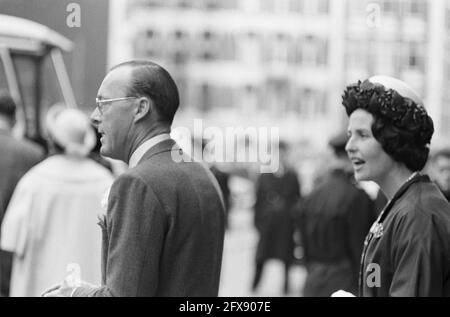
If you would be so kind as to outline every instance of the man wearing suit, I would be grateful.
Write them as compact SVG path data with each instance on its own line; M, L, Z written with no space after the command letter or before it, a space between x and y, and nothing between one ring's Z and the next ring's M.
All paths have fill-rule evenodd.
M2 152L0 156L0 227L5 212L13 192L19 180L30 168L38 163L44 156L43 150L39 147L28 141L15 139L11 134L12 129L15 124L16 105L13 99L7 93L0 93L0 148ZM12 261L12 255L8 252L0 250L0 296L8 296Z
M224 234L224 208L217 182L204 165L180 159L185 155L169 135L172 121L179 104L177 87L168 72L158 65L148 61L131 61L116 66L107 74L98 91L97 108L91 116L101 136L101 155L129 163L130 169L119 177L112 186L109 194L106 218L100 221L103 233L102 270L103 282L101 287L95 287L82 283L76 288L65 282L54 290L50 289L44 296L89 296L98 297L121 296L218 296Z

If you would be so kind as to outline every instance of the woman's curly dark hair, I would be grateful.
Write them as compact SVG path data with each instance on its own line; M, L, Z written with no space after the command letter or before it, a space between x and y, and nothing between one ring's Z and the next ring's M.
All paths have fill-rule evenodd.
M396 161L404 163L410 170L415 171L421 170L425 166L429 153L429 146L434 130L433 122L422 105L419 105L409 98L401 96L398 92L392 89L386 89L383 85L365 80L364 82L358 81L358 83L347 86L342 97L343 101L342 103L346 110L348 117L357 109L362 109L367 111L373 115L374 119L372 126L372 132L375 138L381 145L384 151Z

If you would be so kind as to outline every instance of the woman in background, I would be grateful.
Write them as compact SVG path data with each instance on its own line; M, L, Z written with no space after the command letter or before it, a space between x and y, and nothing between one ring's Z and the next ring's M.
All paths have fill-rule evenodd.
M95 136L88 119L81 111L60 106L54 106L49 110L46 123L53 155L31 169L19 182L8 207L2 227L1 248L14 253L11 283L11 296L39 296L50 285L58 283L66 277L68 269L72 269L77 276L91 283L100 284L101 231L97 224L99 215L103 213L101 201L113 180L111 173L105 168L87 157L95 143Z

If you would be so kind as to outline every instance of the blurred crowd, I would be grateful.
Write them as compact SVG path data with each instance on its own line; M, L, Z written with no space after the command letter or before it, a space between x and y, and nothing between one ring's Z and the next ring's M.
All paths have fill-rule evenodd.
M98 217L106 213L105 196L120 169L114 168L114 163L100 156L100 136L91 124L89 118L79 110L57 105L51 107L46 116L46 147L25 140L14 138L11 132L15 123L16 104L8 94L2 93L0 97L0 155L1 296L39 296L45 288L66 278L68 274L83 275L83 279L92 284L100 284L100 258L101 234L97 225ZM329 296L339 288L357 294L361 255L365 236L388 200L374 183L357 182L345 147L348 139L347 131L340 131L328 143L333 156L325 169L314 178L312 191L302 190L302 180L291 155L294 149L286 142L279 142L280 167L276 172L259 174L254 171L244 173L210 163L209 168L216 178L223 195L227 216L240 202L232 198L234 192L230 185L233 177L246 178L254 184L254 224L259 237L255 252L252 288L255 292L260 285L266 261L275 258L284 264L283 294L288 294L291 287L289 272L293 265L305 266L308 273L303 292L303 296ZM446 198L450 201L450 147L433 151L426 168Z

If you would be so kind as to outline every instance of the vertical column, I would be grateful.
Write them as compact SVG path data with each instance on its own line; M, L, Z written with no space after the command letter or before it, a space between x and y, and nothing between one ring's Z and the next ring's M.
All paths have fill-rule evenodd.
M107 69L121 62L128 60L132 58L132 50L133 46L130 42L129 29L129 23L127 23L127 13L132 9L133 1L123 0L111 0L109 3L108 44L107 57Z
M443 89L448 89L448 87L443 87L443 82L444 76L443 71L445 68L444 60L445 36L445 0L428 0L428 21L429 25L428 30L428 34L429 42L426 49L426 90L425 105L434 122L436 134L433 139L439 137L441 126L442 107L446 105L442 105L442 93Z
M345 63L345 52L346 30L345 22L346 18L346 4L347 0L329 0L329 13L331 25L328 38L328 54L327 54L329 74L329 82L325 84L328 88L328 116L331 128L329 131L332 135L339 129L343 128L345 123L343 107L340 107L342 90L345 85L345 71L344 67Z

